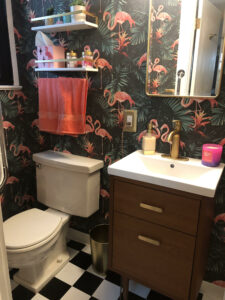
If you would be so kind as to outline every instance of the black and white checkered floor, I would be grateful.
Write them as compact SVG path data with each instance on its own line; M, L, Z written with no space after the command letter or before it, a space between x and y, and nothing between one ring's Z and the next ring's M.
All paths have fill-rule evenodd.
M68 244L71 256L71 260L39 293L35 294L23 287L15 283L12 279L15 270L10 271L12 290L13 300L60 300L115 300L119 299L120 291L120 276L112 272L108 272L106 276L102 276L94 272L91 263L90 246L79 243L71 240ZM154 300L172 300L155 292L143 286L132 281L130 281L129 291L130 289L129 300L141 300L145 299ZM198 300L204 299L202 294L199 294Z

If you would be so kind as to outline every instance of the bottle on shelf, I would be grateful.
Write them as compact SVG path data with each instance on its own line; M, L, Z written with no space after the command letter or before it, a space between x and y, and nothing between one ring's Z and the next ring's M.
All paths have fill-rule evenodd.
M66 51L66 56L65 57L66 59L70 59L71 58L70 55L70 51ZM69 68L70 66L70 61L67 61L66 63L66 67Z
M87 51L82 52L82 67L93 67L93 53L89 50L85 50Z
M69 63L69 67L72 68L76 68L78 65L77 61L70 61ZM77 53L73 51L70 51L70 59L77 59Z

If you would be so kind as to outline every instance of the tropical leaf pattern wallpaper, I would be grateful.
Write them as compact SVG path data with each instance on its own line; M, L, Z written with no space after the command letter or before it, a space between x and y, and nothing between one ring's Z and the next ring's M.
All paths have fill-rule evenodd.
M216 143L225 144L225 83L223 79L221 94L218 99L189 99L148 97L145 93L145 79L149 0L88 0L87 5L88 9L99 16L99 30L52 34L49 35L55 45L62 45L67 48L74 50L80 54L86 45L90 46L91 50L95 52L95 63L99 70L97 74L89 74L89 88L86 123L86 134L77 137L52 135L38 130L38 104L37 77L49 77L61 75L70 76L72 74L42 73L38 74L34 72L36 55L35 46L35 33L31 31L31 18L45 15L48 8L53 5L56 13L65 11L69 6L69 0L12 0L13 7L16 44L21 83L24 90L17 92L1 92L0 97L3 107L3 121L5 133L9 166L9 178L0 195L4 217L5 219L21 211L38 205L36 197L35 168L32 158L33 153L50 149L101 159L106 163L101 174L100 209L93 217L86 219L74 218L71 226L86 231L97 222L102 222L107 215L109 198L109 178L107 172L108 165L141 147L141 141L150 120L154 121L157 140L157 151L169 154L169 145L166 138L172 129L172 119L178 119L182 121L181 145L181 154L190 157L201 158L201 150L204 143ZM225 176L223 176L216 197L216 211L213 228L207 268L205 279L224 286L225 280ZM136 133L122 133L123 109L132 107L138 110L138 127ZM82 74L74 74L71 76L86 76ZM225 151L222 158L225 163Z

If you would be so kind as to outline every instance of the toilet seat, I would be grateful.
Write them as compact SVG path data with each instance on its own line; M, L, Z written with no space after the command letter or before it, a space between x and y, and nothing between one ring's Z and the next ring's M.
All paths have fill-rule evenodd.
M60 216L54 215L46 211L43 211L35 208L23 212L16 215L10 218L4 222L3 227L4 230L6 247L8 251L25 251L31 248L34 248L42 245L50 239L54 237L61 228L62 219Z

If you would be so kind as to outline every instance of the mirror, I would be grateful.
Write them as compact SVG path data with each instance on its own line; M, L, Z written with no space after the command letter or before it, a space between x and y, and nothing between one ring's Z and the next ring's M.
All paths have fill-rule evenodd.
M149 38L148 41L147 66L146 83L146 93L151 96L213 98L218 97L221 84L224 57L225 11L225 0L150 0L149 26L148 31Z

